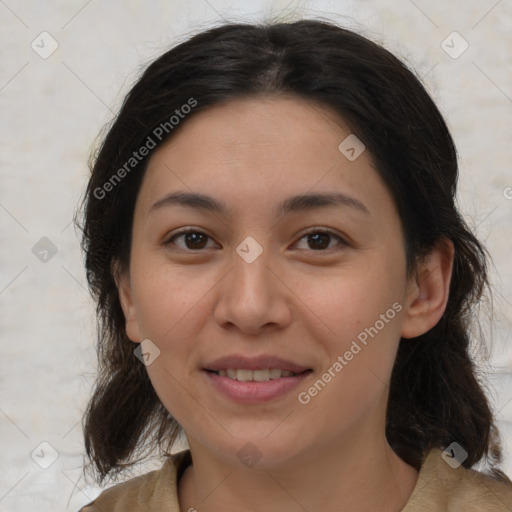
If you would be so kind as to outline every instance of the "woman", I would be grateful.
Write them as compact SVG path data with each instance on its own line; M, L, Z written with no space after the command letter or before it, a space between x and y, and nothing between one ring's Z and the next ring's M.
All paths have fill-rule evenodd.
M502 455L492 413L468 353L471 315L487 284L485 250L466 226L455 205L457 174L456 150L443 118L414 74L385 49L350 31L322 21L305 21L264 25L229 24L198 34L153 61L129 94L92 164L92 172L84 202L83 245L89 282L98 306L100 363L97 384L84 419L86 451L101 483L125 469L156 445L168 456L162 468L107 489L82 511L376 511L512 510L512 484L496 466L490 476L469 468L488 457L495 466ZM185 432L190 449L169 455L179 431Z

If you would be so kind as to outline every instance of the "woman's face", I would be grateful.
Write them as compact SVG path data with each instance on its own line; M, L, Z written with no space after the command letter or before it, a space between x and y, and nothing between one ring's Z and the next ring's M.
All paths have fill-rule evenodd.
M259 467L290 463L344 446L348 449L384 436L386 406L390 377L400 337L406 327L405 309L410 299L401 224L391 196L373 166L370 156L351 135L350 129L325 108L294 98L235 100L190 117L171 140L152 154L136 203L129 274L122 278L120 290L129 338L143 345L149 377L164 406L184 428L192 446L200 446L228 462L259 460ZM209 200L184 202L185 194L202 194ZM331 196L299 199L294 196ZM179 235L188 228L193 234Z

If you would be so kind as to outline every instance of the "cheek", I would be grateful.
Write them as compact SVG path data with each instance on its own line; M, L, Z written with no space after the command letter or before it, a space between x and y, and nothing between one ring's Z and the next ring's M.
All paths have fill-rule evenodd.
M195 321L200 311L207 292L214 284L214 279L210 285L207 275L198 276L196 268L195 274L192 267L176 267L167 262L155 261L133 277L133 284L137 305L138 320L144 336L153 340L159 345L166 346L170 341L181 337L190 327L199 325ZM195 322L190 322L192 317Z
M390 331L399 332L396 325L397 308L393 309L393 304L403 296L399 272L394 272L393 266L374 261L369 265L358 265L348 266L330 274L301 276L296 278L293 290L298 300L298 307L302 308L311 320L310 325L318 326L315 333L318 339L324 339L327 345L338 352L349 347L352 340L376 324L379 331ZM380 315L384 315L385 328L384 329Z
M397 301L390 302L392 297L366 298L353 292L345 309L332 309L330 312L336 336L323 337L328 358L324 366L318 371L317 379L298 391L303 393L297 397L299 407L304 408L304 417L315 418L314 430L329 430L334 437L339 430L355 433L367 416L376 414L375 418L384 418L386 400L392 370L400 337L400 312L401 306ZM331 438L324 432L326 440Z
M211 288L204 279L194 278L190 275L188 269L177 269L166 263L154 262L144 272L140 272L132 282L136 291L138 318L142 336L149 339L158 347L159 355L146 369L154 389L164 406L179 422L186 430L195 428L195 424L203 424L207 418L197 417L197 412L191 413L190 401L197 400L194 390L189 388L190 371L192 366L190 362L195 350L198 334L202 329L205 304L205 291Z
M339 414L340 421L344 420L345 411L364 412L374 400L380 400L388 385L400 337L401 313L403 306L400 302L402 295L402 279L399 266L382 258L383 264L376 261L364 268L350 268L326 281L318 282L313 286L302 286L301 297L316 314L320 320L315 323L320 326L314 334L321 341L328 356L318 378L322 380L312 389L302 390L307 393L306 402L310 397L317 414L328 419L329 414Z

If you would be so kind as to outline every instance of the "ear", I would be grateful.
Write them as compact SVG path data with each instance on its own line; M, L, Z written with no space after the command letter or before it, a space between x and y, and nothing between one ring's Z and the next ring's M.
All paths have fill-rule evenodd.
M412 338L424 334L438 323L445 311L448 298L453 265L454 251L453 241L443 238L419 264L415 276L411 278L408 284L408 289L403 318L401 337L406 338Z
M121 270L118 263L113 263L112 272L118 291L119 297L125 320L126 331L128 338L134 342L140 343L142 340L138 323L136 306L134 301L130 278L128 270Z

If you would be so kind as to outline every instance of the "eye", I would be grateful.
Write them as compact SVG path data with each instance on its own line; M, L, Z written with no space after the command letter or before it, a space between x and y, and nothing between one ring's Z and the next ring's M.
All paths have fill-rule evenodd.
M170 239L165 242L165 245L175 245L184 250L198 251L206 248L205 245L210 237L206 234L193 228L188 228L175 234ZM299 242L305 239L309 249L316 251L322 251L328 248L333 238L338 240L338 245L345 246L349 244L340 236L328 230L321 230L315 227L300 238ZM183 244L176 244L175 241L182 238Z
M205 248L205 244L209 236L202 232L192 228L187 229L179 232L172 236L169 240L165 242L165 245L176 245L180 248L184 250L200 250ZM183 245L175 244L174 241L179 239L183 238Z
M339 241L338 245L344 246L348 246L348 243L340 236L334 233L329 230L321 230L317 228L314 228L301 237L299 241L305 239L309 249L316 251L322 251L328 248L333 238L337 239Z

